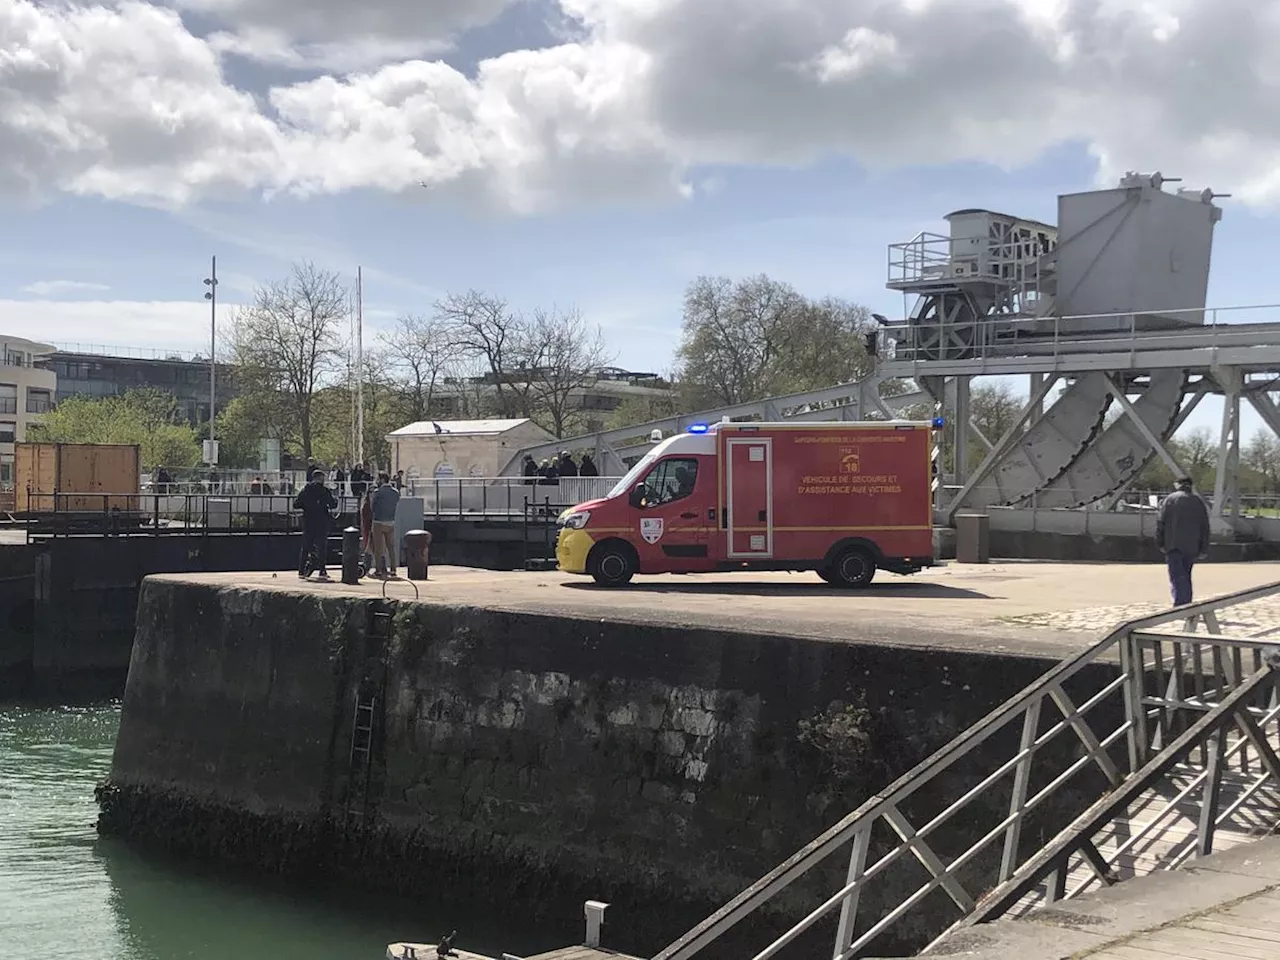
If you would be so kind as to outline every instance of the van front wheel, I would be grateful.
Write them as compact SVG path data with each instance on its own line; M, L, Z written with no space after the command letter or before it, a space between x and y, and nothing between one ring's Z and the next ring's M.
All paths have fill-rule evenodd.
M823 577L834 585L845 588L860 588L868 586L873 580L876 570L876 562L870 551L860 547L851 547L839 555L828 571L829 577Z
M633 553L625 546L618 544L605 544L598 549L591 555L589 572L597 584L607 587L620 587L629 583L636 572L636 561Z

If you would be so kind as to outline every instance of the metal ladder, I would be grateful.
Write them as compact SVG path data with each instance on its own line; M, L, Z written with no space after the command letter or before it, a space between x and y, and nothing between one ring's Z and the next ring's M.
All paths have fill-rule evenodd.
M365 643L365 657L360 680L356 687L353 707L348 772L348 783L344 813L347 824L355 826L364 826L368 813L375 740L375 728L381 699L379 695L385 675L385 663L381 648L391 636L392 605L376 605L371 608Z
M351 745L349 759L349 774L345 810L347 822L354 825L362 825L367 812L369 784L372 764L373 728L378 700L377 696L358 690L353 712Z

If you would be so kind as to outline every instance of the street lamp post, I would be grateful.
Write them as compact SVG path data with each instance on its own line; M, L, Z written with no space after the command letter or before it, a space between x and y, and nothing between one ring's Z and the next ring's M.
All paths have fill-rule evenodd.
M211 260L211 275L204 279L204 284L210 288L203 296L210 302L210 334L211 342L209 383L210 397L209 420L209 460L211 464L216 463L215 428L216 398L216 309L217 305L216 288L218 283L216 271L216 255Z

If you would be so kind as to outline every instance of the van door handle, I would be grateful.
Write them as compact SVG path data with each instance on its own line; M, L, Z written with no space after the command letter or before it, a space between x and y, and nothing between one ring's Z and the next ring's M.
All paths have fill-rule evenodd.
M759 522L767 522L767 510L761 510L758 514L758 518Z
M695 512L685 512L680 515L682 519L694 519L699 515Z

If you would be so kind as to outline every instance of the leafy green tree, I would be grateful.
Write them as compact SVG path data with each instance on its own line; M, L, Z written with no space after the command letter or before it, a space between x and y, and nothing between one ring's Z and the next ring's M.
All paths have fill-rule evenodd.
M871 368L864 339L869 326L869 312L863 307L833 297L810 301L790 286L762 275L735 282L725 277L700 277L688 287L685 297L682 341L678 353L681 379L697 393L693 400L701 407L727 405L856 380Z
M27 433L30 440L40 442L117 444L138 444L143 468L150 469L160 466L183 468L197 465L201 453L196 434L180 415L174 397L156 389L139 389L119 396L102 398L73 397L62 401Z

